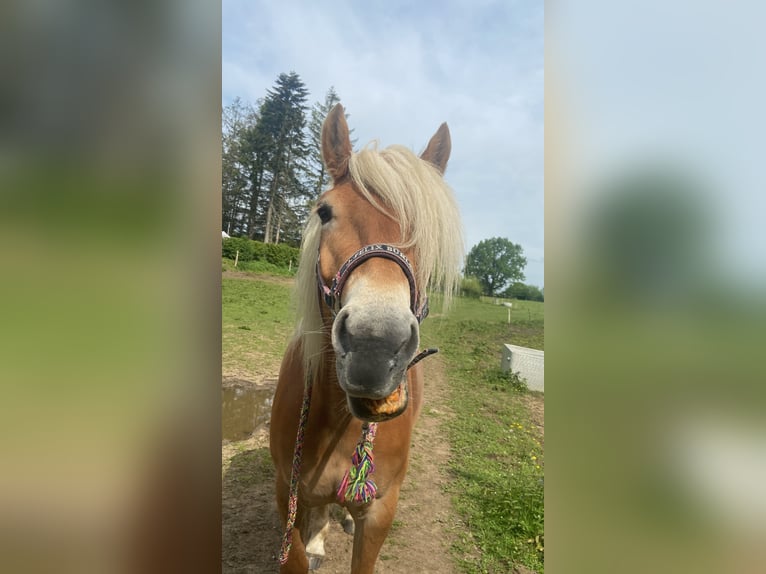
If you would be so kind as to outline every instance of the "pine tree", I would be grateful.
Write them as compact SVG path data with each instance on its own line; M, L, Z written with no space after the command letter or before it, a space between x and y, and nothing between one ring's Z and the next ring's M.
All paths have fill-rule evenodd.
M272 153L272 140L262 127L262 122L259 115L258 121L245 132L243 138L243 147L248 160L247 167L251 190L245 212L246 224L245 228L248 238L263 237L263 199L269 188L271 179L268 167ZM265 102L261 101L261 109Z
M311 110L311 118L308 126L309 136L309 175L314 199L318 197L329 183L330 178L325 169L321 151L321 138L322 128L325 118L334 106L341 100L332 85L326 94L324 102L315 102ZM352 137L352 145L356 144L356 139ZM349 116L347 112L345 116L347 120ZM353 134L353 129L349 132Z
M259 143L264 166L269 171L269 178L267 194L263 199L265 216L263 236L264 243L270 243L277 240L278 232L285 219L285 212L292 209L292 203L306 193L301 172L305 171L305 160L308 154L308 148L305 140L306 110L306 102L308 91L297 73L291 72L287 74L280 74L273 88L268 91L260 110L260 115L252 140ZM258 185L262 190L265 183L262 176Z

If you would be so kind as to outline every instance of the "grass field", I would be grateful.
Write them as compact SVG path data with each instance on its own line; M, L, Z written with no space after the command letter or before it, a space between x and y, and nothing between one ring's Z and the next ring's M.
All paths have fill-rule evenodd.
M223 277L222 282L222 360L224 376L236 376L248 379L256 379L265 374L275 373L293 326L293 314L290 303L290 284L286 282L281 283L245 278L233 278Z
M286 277L294 277L297 267L287 268L280 267L269 262L260 260L252 261L238 261L236 268L233 260L226 258L222 258L222 271L238 271Z
M469 299L457 299L447 315L439 314L440 301L434 301L431 319L424 322L422 329L423 345L440 347L447 365L450 384L450 405L456 415L449 425L449 438L452 449L451 471L454 481L449 488L455 508L462 516L467 526L455 549L456 558L467 573L510 572L512 565L520 563L538 572L544 572L544 466L542 420L537 420L530 408L529 394L510 376L499 369L502 344L506 342L543 350L544 341L543 303L514 300L510 326L506 307Z
M543 402L525 390L511 377L500 371L500 350L504 342L543 350L544 340L543 303L514 301L510 326L507 322L507 308L485 301L456 299L450 313L442 315L439 297L431 300L431 315L422 325L422 346L438 346L446 366L450 390L449 406L455 414L447 423L447 438L451 446L450 484L447 488L455 509L465 525L454 548L455 559L462 571L472 574L510 572L513 564L522 564L540 573L544 572L543 485L544 468L542 414L534 409ZM250 377L275 372L293 325L289 281L281 278L243 277L223 277L223 356L224 374L246 374Z

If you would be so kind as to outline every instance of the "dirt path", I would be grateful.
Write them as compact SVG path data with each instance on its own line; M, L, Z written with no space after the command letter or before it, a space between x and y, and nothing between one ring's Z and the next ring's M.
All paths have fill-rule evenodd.
M449 550L455 533L461 528L461 523L451 510L450 502L442 487L448 482L447 463L450 453L442 427L452 414L446 406L447 383L441 358L437 356L425 360L425 404L414 432L409 471L403 487L393 528L381 552L376 569L377 574L410 574L414 572L448 574L455 572ZM248 440L225 444L222 449L223 467L223 573L228 574L269 574L278 572L276 555L280 544L281 530L274 498L273 473L268 448L268 429L261 428ZM344 533L338 520L332 520L326 544L327 556L318 573L323 574L348 574L350 566L351 537ZM340 518L340 508L333 516Z

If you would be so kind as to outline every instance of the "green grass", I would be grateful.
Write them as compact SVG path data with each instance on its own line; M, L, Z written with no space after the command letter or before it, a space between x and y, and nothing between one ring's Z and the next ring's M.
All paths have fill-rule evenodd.
M289 336L293 328L293 311L291 305L291 292L289 284L285 284L242 278L222 278L222 358L224 373L244 373L252 379L275 375Z
M280 267L269 262L260 260L252 261L239 261L236 268L233 260L226 258L222 258L222 271L239 271L279 276L284 277L294 277L297 269L295 265L291 268Z
M452 449L450 468L453 480L449 488L454 506L467 526L453 549L460 565L467 573L489 573L510 572L513 564L522 564L539 572L544 572L544 511L543 492L544 460L540 433L532 423L522 395L527 394L513 377L499 370L502 343L510 343L543 349L543 303L520 301L513 301L511 325L507 324L507 308L478 300L457 299L450 314L438 315L439 301L432 307L434 316L425 322L422 329L424 344L439 346L447 364L450 383L450 405L456 415L448 424L448 435Z
M465 298L454 298L452 307L445 316L442 316L442 302L439 295L429 297L430 315L424 325L427 333L432 333L438 337L440 330L447 329L451 326L459 323L478 331L489 329L494 335L488 339L492 344L508 343L543 350L544 346L544 302L512 300L511 323L508 325L508 308L488 302ZM457 342L447 337L442 337L440 342L450 347ZM500 352L500 346L492 347L491 352Z

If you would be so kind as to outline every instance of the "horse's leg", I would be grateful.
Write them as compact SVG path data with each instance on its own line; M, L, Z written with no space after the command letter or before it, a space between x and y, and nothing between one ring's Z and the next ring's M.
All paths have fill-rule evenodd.
M399 494L398 490L390 489L384 498L375 500L369 507L354 513L355 526L351 573L356 574L373 574L378 555L391 527L396 510Z
M292 543L287 562L280 567L280 574L304 574L308 571L309 563L306 554L300 528L303 512L299 505L296 521L292 533ZM277 478L276 485L276 493L277 505L280 513L281 523L283 531L285 527L287 519L289 492L289 487Z
M310 571L319 569L325 554L325 550L324 545L326 536L329 530L329 516L330 504L322 506L308 508L303 516L304 533L303 538L306 540L305 549Z
M348 510L344 508L344 516L341 522L342 527L347 534L352 535L354 534L355 524L353 518Z

